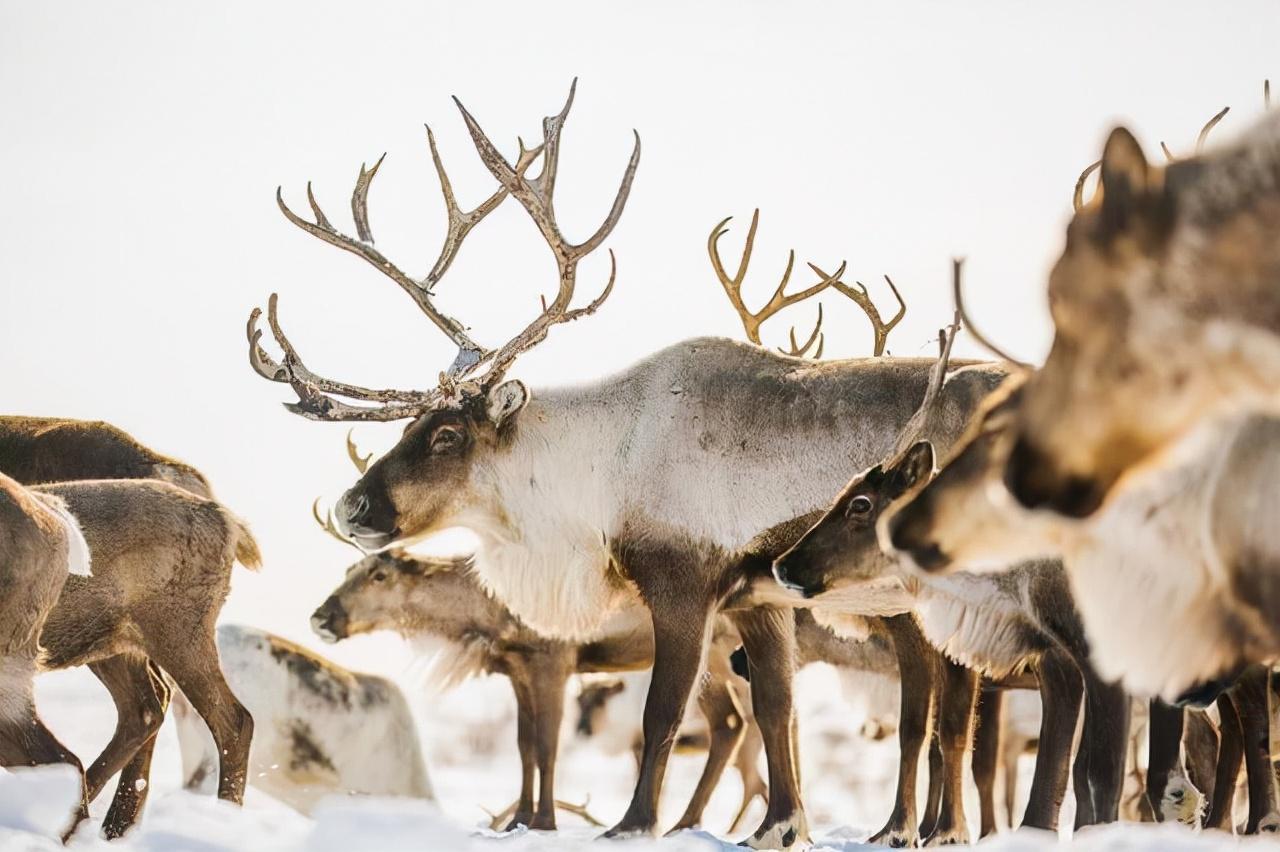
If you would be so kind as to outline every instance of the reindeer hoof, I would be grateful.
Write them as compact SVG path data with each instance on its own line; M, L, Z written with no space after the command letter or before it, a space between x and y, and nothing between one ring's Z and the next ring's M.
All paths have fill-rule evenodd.
M968 832L965 828L934 831L921 845L928 846L967 845L970 843Z
M885 828L867 840L868 845L877 845L895 848L903 848L914 847L917 842L916 835L906 830Z
M506 834L524 828L529 828L534 820L532 813L516 813L502 830Z
M769 824L763 825L749 838L743 841L738 845L750 848L764 850L778 850L807 848L810 844L807 820L802 811L785 819Z
M528 825L531 830L548 831L555 831L557 827L554 814L548 815L536 814Z

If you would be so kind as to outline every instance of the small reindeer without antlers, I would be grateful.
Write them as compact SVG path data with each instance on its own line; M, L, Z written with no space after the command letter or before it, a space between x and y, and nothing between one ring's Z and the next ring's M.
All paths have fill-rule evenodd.
M596 231L581 243L571 243L561 234L553 204L562 130L576 91L576 78L561 112L543 119L541 144L527 149L521 139L515 164L507 162L467 110L454 98L480 157L501 187L471 211L463 212L458 205L429 127L428 143L446 205L448 224L443 246L430 271L420 280L407 275L376 249L368 219L367 192L383 161L381 157L370 170L362 165L350 200L358 237L353 238L336 230L319 207L308 183L307 196L315 221L304 220L286 205L280 188L276 200L283 214L296 226L321 240L363 258L407 292L429 320L459 348L450 368L440 374L438 387L428 391L372 389L328 379L308 369L280 327L277 315L277 296L272 294L268 303L268 324L284 355L278 363L259 345L263 334L256 326L262 312L255 307L248 320L249 360L255 372L269 380L291 385L299 400L285 405L291 411L312 420L384 421L408 418L495 385L518 356L544 339L552 325L569 322L594 313L611 293L616 277L616 261L611 250L609 280L597 298L584 307L572 308L578 262L607 240L622 214L639 161L641 140L636 132L634 148L610 211ZM559 274L558 294L531 323L498 349L486 349L469 337L463 323L438 311L432 300L433 288L449 269L468 233L510 195L516 198L529 214L554 254ZM543 163L539 176L527 178L525 173L539 157ZM378 403L374 406L355 406L338 398Z

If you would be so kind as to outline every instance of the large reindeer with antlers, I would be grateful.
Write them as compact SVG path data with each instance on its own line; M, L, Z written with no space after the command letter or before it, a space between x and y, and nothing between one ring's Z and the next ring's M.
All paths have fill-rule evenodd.
M611 292L616 265L602 294L583 308L573 308L578 262L604 242L620 218L640 158L638 141L609 214L590 238L573 244L561 233L552 203L563 127L573 96L543 124L543 142L507 162L467 110L458 105L482 161L501 186L478 209L461 213L429 135L449 214L448 238L430 274L420 281L402 272L373 246L365 202L372 172L362 171L352 198L358 237L339 234L313 202L314 221L303 220L279 201L287 217L306 232L361 257L401 286L460 350L436 388L428 391L374 390L328 379L308 369L283 333L272 297L267 318L285 357L277 363L262 349L256 309L248 326L250 361L259 375L294 388L293 412L317 420L415 420L394 448L376 461L335 506L337 526L369 550L452 526L469 527L481 540L474 568L482 582L530 627L550 635L589 639L611 613L638 600L648 609L655 637L654 679L645 712L642 768L630 807L609 834L649 833L656 826L658 794L668 754L707 643L712 616L744 585L738 552L763 530L818 509L842 482L832 457L868 465L886 452L925 392L931 360L882 358L812 364L721 339L694 339L661 350L617 375L587 384L532 393L518 380L502 381L517 356L544 338L552 327L595 312ZM528 212L552 251L560 281L557 295L529 325L497 349L483 348L433 306L431 289L455 257L463 237L509 194ZM751 607L731 611L754 667L768 674L752 697L769 759L770 802L751 844L789 847L807 836L790 735L793 628L789 608ZM972 409L1006 372L996 365L976 368L946 387L945 398L963 410ZM531 179L526 172L540 158L541 172Z

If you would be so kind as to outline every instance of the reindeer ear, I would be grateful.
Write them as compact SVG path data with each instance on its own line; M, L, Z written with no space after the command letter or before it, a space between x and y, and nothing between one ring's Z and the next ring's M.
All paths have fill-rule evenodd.
M935 454L931 442L924 440L915 443L908 449L895 469L896 479L895 485L904 492L929 479L933 474L935 463Z
M1152 188L1153 170L1149 165L1139 143L1127 129L1118 126L1111 133L1105 145L1101 163L1100 185L1102 189L1102 232L1109 236L1123 231L1130 226Z
M530 399L527 387L520 380L510 380L495 387L488 392L487 399L487 415L495 427L500 427L512 416L520 411Z

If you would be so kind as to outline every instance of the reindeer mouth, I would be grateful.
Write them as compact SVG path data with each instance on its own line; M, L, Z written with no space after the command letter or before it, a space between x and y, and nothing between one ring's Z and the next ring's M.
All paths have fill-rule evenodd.
M389 532L384 532L362 527L351 527L348 531L349 537L359 548L367 553L375 552L383 549L393 543L400 537L401 532L398 526Z

